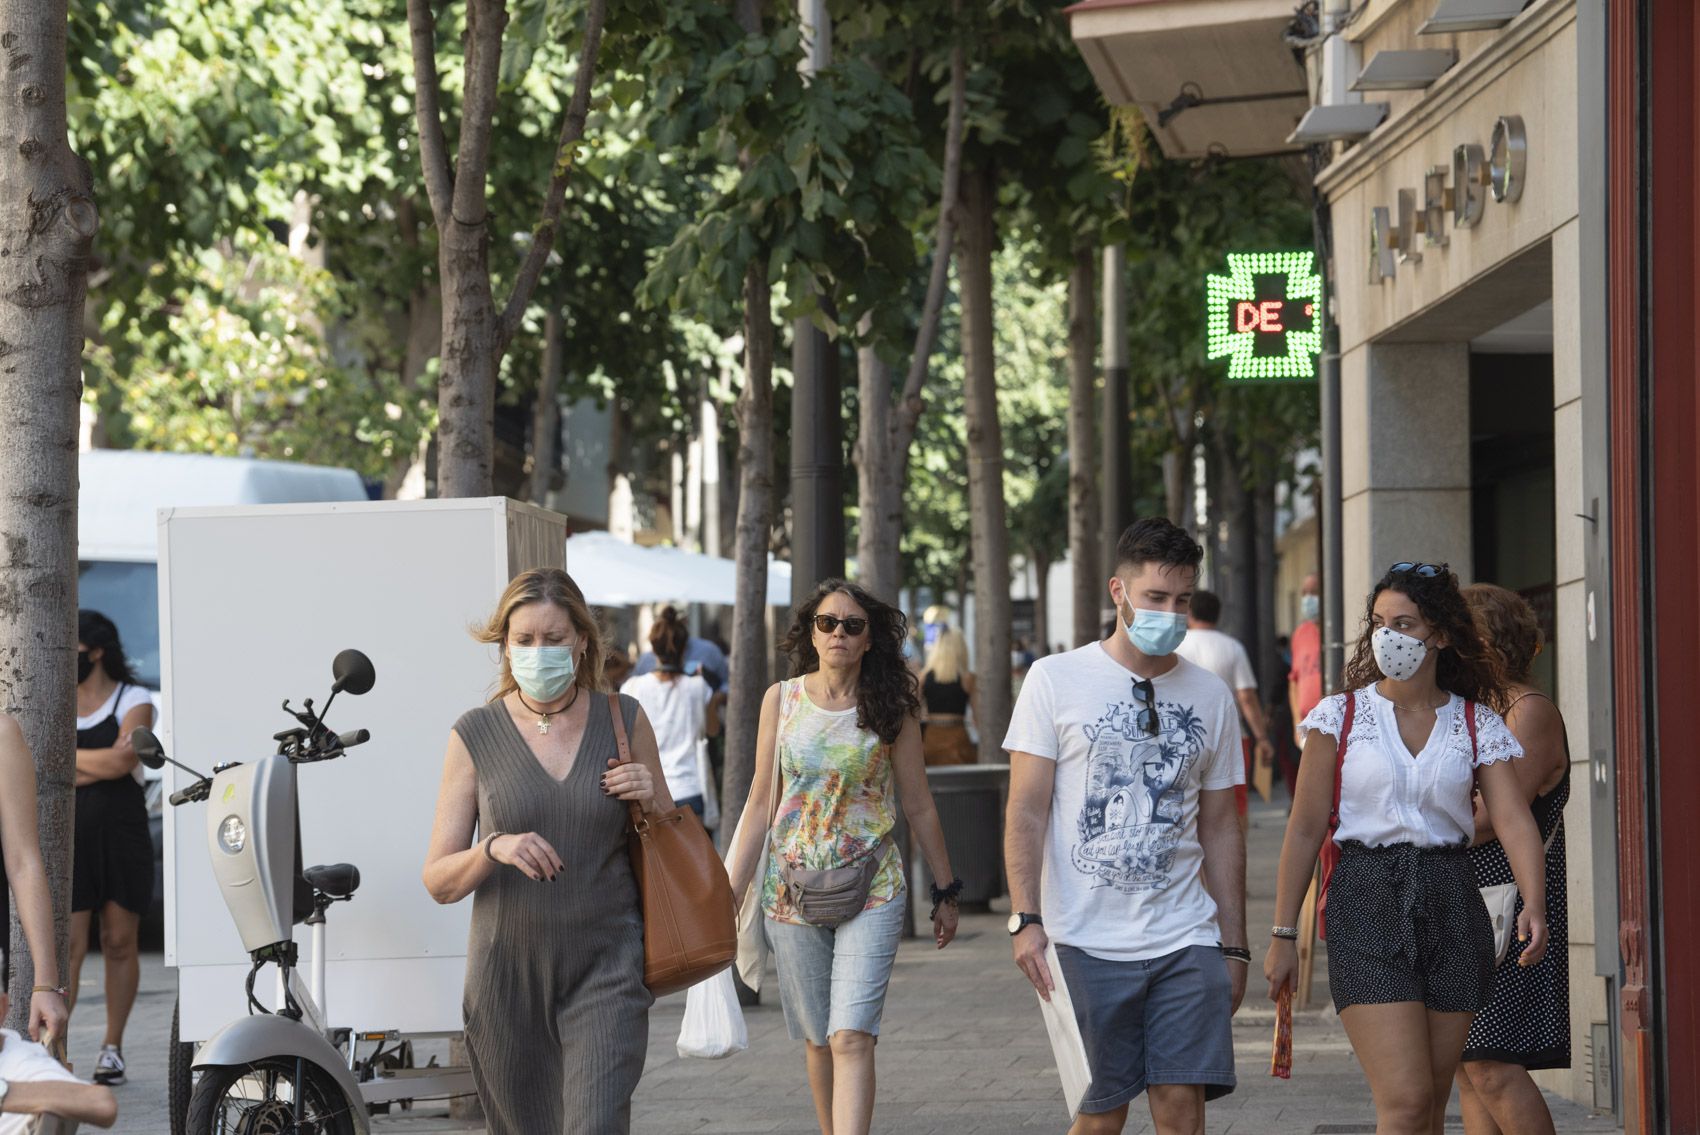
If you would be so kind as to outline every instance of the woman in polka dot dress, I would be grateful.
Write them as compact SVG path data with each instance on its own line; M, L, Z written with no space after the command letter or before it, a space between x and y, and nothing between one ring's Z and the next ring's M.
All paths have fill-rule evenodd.
M1527 754L1515 764L1524 799L1528 799L1545 846L1549 947L1539 965L1521 967L1509 955L1497 970L1490 1004L1474 1018L1457 1077L1466 1135L1552 1135L1552 1116L1529 1071L1570 1066L1570 1040L1564 808L1569 795L1569 758L1564 721L1550 698L1531 685L1531 668L1542 642L1536 614L1523 597L1495 585L1477 584L1463 591L1484 638L1501 660L1510 684L1496 706ZM1481 886L1512 882L1509 860L1478 800L1475 845L1469 853Z
M1546 951L1545 877L1539 834L1514 769L1524 750L1491 707L1505 686L1499 662L1482 642L1454 574L1444 564L1398 563L1387 571L1369 597L1364 631L1343 679L1347 691L1319 702L1300 726L1307 738L1280 862L1273 939L1264 967L1272 1000L1294 983L1298 965L1294 928L1324 839L1332 838L1341 851L1325 896L1329 983L1336 1007L1372 1091L1379 1135L1439 1135L1473 1015L1489 1003L1494 971L1494 937L1467 851L1474 834L1472 791L1478 787L1524 898L1512 954L1522 966L1534 966Z

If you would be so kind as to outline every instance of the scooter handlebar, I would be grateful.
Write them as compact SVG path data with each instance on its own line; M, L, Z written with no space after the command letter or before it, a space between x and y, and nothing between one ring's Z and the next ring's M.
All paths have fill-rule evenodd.
M210 793L211 779L203 778L170 796L169 800L172 805L176 806L195 801L206 800Z

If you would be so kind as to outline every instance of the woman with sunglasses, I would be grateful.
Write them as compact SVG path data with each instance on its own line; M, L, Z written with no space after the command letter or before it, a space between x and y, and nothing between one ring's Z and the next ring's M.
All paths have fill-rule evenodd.
M889 978L902 928L905 892L903 858L893 839L898 800L935 879L955 879L926 777L920 729L917 682L901 656L907 623L902 613L854 584L829 579L799 608L783 643L796 676L767 690L759 723L755 772L728 868L737 905L752 884L760 886L765 922L777 965L783 1009L791 1039L801 1040L818 1122L825 1135L864 1135L870 1127L875 1095L874 1049ZM788 884L798 873L860 867L867 882L859 912L835 925L820 925ZM932 920L936 947L946 947L956 934L959 880L932 892ZM754 879L763 839L770 840L767 874Z
M1482 641L1455 576L1445 564L1393 564L1370 594L1364 630L1345 675L1346 692L1323 700L1304 719L1305 749L1280 861L1273 940L1264 965L1272 1000L1295 981L1298 914L1325 838L1339 845L1339 859L1323 894L1330 990L1376 1104L1379 1135L1440 1135L1454 1076L1474 1014L1489 1002L1495 965L1494 935L1467 852L1474 835L1472 792L1478 788L1524 900L1512 949L1520 966L1536 966L1548 948L1542 844L1512 761L1524 755L1520 744L1493 709L1505 685L1498 658Z

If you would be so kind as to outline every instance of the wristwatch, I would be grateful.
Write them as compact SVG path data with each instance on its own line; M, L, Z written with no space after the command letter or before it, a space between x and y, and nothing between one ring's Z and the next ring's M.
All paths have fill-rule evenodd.
M1029 925L1042 925L1042 919L1040 915L1035 913L1015 913L1010 916L1007 925L1008 932L1012 937Z

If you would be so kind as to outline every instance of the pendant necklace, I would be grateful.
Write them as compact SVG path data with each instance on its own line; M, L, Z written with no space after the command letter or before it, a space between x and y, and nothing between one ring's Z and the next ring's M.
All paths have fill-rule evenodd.
M528 703L522 691L516 690L516 695L524 708L539 715L536 725L539 735L547 735L549 731L552 717L557 714L564 714L575 704L580 688L575 684L571 695L562 707L554 711L545 711Z

